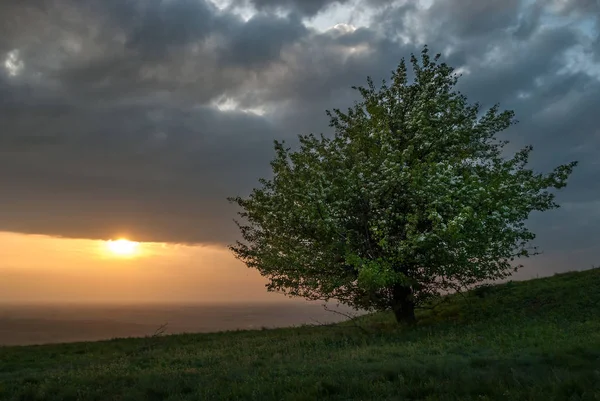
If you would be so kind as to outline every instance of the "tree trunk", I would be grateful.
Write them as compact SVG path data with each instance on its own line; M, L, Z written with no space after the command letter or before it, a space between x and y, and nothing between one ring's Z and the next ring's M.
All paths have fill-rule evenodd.
M412 291L410 287L395 286L393 290L392 310L398 323L403 323L411 325L416 323L415 310L415 305L412 296Z

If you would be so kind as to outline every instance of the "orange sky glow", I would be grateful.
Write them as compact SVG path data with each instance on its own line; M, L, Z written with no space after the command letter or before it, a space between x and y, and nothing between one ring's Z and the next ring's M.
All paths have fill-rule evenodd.
M264 286L266 280L234 258L225 246L192 246L156 243L138 243L131 252L113 252L106 241L58 238L40 235L29 235L5 232L0 232L0 303L64 303L202 303L287 301L284 296L267 292Z

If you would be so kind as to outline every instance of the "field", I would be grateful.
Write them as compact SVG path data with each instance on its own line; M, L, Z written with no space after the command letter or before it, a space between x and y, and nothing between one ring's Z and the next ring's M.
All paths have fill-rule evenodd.
M521 282L513 282L449 297L434 310L420 310L418 326L412 328L398 327L387 313L364 316L352 322L326 326L203 334L188 334L82 343L0 348L0 400L172 400L501 400L600 400L600 269L596 269Z

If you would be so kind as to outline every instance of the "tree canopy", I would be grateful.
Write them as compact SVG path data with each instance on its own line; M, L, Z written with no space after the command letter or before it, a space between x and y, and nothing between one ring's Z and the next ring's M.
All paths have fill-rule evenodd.
M532 147L528 145L508 159L501 154L508 141L500 141L494 136L515 123L513 111L500 111L498 104L483 113L478 103L469 104L465 95L453 90L460 76L437 55L432 59L424 46L420 58L410 55L415 78L409 83L406 63L403 58L388 83L384 80L380 88L376 88L371 78L367 78L367 87L354 87L362 98L344 113L338 109L327 111L334 136L300 135L298 150L285 147L283 142L275 141L276 156L272 162L273 178L259 180L261 186L253 190L249 196L228 198L241 207L239 226L243 240L230 247L236 257L268 279L267 289L313 300L335 300L358 309L393 311L399 322L415 322L414 307L445 292L507 277L522 266L513 263L516 259L538 253L527 244L536 236L524 225L530 213L558 208L550 189L562 189L577 162L558 166L550 173L542 174L526 168Z

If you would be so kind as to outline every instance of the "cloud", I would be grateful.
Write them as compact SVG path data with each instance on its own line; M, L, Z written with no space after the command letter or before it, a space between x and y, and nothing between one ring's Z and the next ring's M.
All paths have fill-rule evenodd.
M425 16L426 20L440 21L444 34L451 33L460 37L475 37L479 35L490 36L496 34L514 23L518 16L520 8L521 1L517 0L497 1L491 1L483 2L475 0L452 0L442 2L440 1L434 2L432 6L425 11Z
M191 0L149 1L31 0L0 3L0 209L0 230L91 238L107 238L125 232L140 240L194 243L227 243L237 239L233 209L224 198L248 192L261 176L268 176L273 139L284 139L293 144L298 133L329 133L325 109L349 107L357 96L349 87L364 84L368 74L377 82L388 76L402 58L426 45L464 73L458 87L472 101L480 101L485 108L499 101L502 107L514 109L520 123L501 135L512 141L514 149L530 143L534 146L532 166L543 171L574 159L581 161L566 190L557 198L570 206L531 218L540 245L571 252L600 238L600 216L592 213L600 194L600 164L596 162L600 144L596 105L600 103L600 61L596 1L493 1L363 2L372 17L356 30L343 16L354 3L342 1L255 0L250 3ZM338 28L318 31L308 26L315 17L329 15L327 25ZM241 17L240 7L250 7L251 13Z
M199 42L207 38L219 24L225 22L216 12L215 7L209 2L193 0L163 1L156 0L143 2L124 3L124 7L129 7L127 14L133 17L121 22L127 25L128 37L126 46L139 51L144 55L161 58L167 57L170 49L174 47L180 47L190 44ZM132 3L138 7L131 7ZM120 14L120 9L115 11Z
M292 44L308 34L308 31L300 19L294 16L282 18L275 17L270 14L256 14L245 23L236 25L223 33L226 46L219 53L221 63L248 68L262 67L271 62L278 59L285 46Z
M328 7L338 4L343 4L348 3L348 0L237 0L237 4L242 4L249 3L257 9L263 11L263 10L274 11L290 11L299 13L303 15L314 16Z

